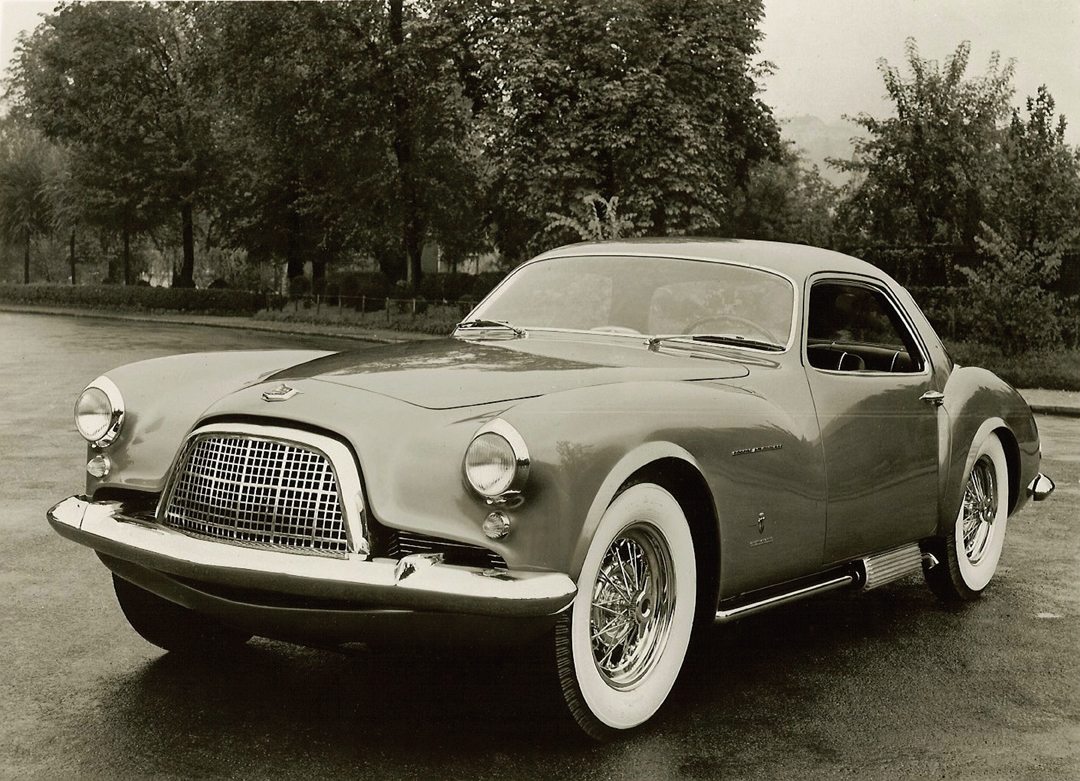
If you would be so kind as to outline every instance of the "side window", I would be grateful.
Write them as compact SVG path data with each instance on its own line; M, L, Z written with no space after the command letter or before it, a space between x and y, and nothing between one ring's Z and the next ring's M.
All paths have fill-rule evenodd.
M855 283L833 282L819 282L811 287L807 325L807 354L810 364L816 368L840 371L921 372L925 364L916 342L891 301L879 290Z

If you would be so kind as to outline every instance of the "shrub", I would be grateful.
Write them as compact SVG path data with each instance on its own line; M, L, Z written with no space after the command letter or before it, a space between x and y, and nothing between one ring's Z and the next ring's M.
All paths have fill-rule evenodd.
M961 365L977 366L990 370L1017 388L1040 388L1057 390L1080 391L1080 350L1061 351L1054 353L1034 353L1010 356L1006 356L995 346L972 342L948 342L947 347L951 356Z
M294 298L306 296L311 292L311 282L306 276L301 275L288 279L288 288L290 297Z
M0 301L9 303L113 311L163 310L225 315L250 315L262 308L275 302L265 294L236 290L104 285L85 286L37 285L0 285Z
M471 292L474 300L478 302L496 287L507 275L503 272L496 271L494 272L483 272L473 277L474 281Z
M476 276L463 273L441 273L437 274L428 274L423 277L418 292L427 299L435 301L453 301L471 293L476 282Z
M983 223L984 236L976 238L987 259L979 269L959 268L968 281L969 299L972 317L972 335L980 341L997 345L1006 356L1028 352L1046 352L1062 347L1062 329L1058 314L1058 298L1048 287L1058 278L1063 250L1060 243L1048 245L1038 242L1030 249L1021 248Z
M333 285L342 300L342 305L360 310L362 303L365 311L372 311L381 310L384 306L385 299L389 294L391 286L385 275L380 272L363 272L352 271L338 273L328 277L328 292Z

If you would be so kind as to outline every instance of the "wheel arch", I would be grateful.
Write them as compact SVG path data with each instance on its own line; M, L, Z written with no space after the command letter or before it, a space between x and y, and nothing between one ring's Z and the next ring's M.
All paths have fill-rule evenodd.
M944 534L950 533L962 500L966 478L970 471L974 462L974 447L988 436L993 435L997 436L1005 453L1009 476L1009 514L1016 507L1020 496L1020 451L1016 436L1006 422L1000 417L995 416L984 420L971 436L963 438L963 450L954 451L955 457L952 462L946 493L939 511L939 533Z
M1020 494L1020 448L1013 431L1003 424L993 429L992 433L996 435L1001 443L1005 454L1008 469L1009 483L1008 512L1010 516L1017 506Z
M579 573L590 542L604 512L618 494L630 485L642 482L656 483L672 494L685 514L693 537L698 570L698 620L713 616L719 591L720 531L719 516L712 491L697 460L683 448L671 442L649 442L622 457L607 475L590 506L574 556L574 574Z

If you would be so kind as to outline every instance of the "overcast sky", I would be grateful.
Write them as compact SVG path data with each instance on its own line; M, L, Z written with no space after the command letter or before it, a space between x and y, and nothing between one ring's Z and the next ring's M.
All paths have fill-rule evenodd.
M778 70L766 83L765 99L781 118L811 113L827 121L862 111L881 116L889 112L876 62L880 56L897 66L904 63L904 38L914 36L924 56L944 60L962 40L971 40L973 49L968 74L982 73L993 50L1016 60L1016 105L1045 82L1057 102L1058 110L1070 120L1068 135L1071 144L1080 144L1080 0L765 0L763 56L775 64ZM22 0L0 0L0 60L5 68L13 53L15 35L37 24L37 13L50 11L53 3Z
M763 56L778 68L766 83L765 101L782 117L811 114L828 121L862 111L881 117L891 112L876 62L881 56L897 67L904 64L904 41L909 35L916 39L922 56L943 61L963 39L973 43L968 75L982 74L994 49L1005 59L1016 59L1014 104L1022 106L1025 96L1034 94L1041 83L1047 85L1060 111L1070 122L1067 134L1071 144L1080 144L1080 0L765 0Z

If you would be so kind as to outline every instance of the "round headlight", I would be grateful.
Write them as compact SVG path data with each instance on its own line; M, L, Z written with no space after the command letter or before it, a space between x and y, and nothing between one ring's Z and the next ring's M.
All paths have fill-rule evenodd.
M74 416L76 428L84 439L101 447L106 446L114 441L120 430L124 413L122 399L116 386L105 377L99 377L81 393L76 403Z
M495 420L473 438L465 453L464 470L467 481L476 492L487 498L494 498L513 490L520 490L528 474L529 458L524 442L516 430L502 420Z

